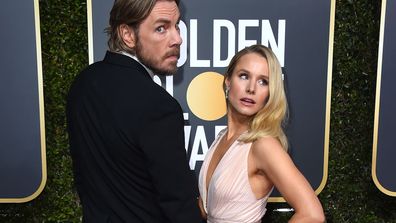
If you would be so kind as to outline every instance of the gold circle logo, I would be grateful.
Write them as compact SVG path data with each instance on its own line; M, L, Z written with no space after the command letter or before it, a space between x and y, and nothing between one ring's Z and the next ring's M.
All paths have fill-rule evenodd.
M187 90L187 103L190 109L194 115L203 120L209 121L213 121L222 118L226 113L226 105L225 94L222 87L224 78L224 76L218 73L214 72L205 72L198 75L191 81Z

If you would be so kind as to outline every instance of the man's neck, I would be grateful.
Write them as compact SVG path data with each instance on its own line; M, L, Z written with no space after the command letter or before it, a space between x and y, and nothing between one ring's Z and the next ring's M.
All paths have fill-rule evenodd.
M139 60L136 56L124 51L118 51L118 53L122 54L131 58L135 60L141 64L147 71L151 77L152 78L153 78L155 74L154 73L152 70L147 67L141 62Z

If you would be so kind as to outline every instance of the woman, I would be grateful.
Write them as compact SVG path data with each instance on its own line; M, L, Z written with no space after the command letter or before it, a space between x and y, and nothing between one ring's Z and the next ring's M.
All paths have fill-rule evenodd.
M310 185L293 163L287 152L287 139L282 129L282 124L287 113L287 103L284 90L280 64L271 50L263 45L253 45L242 50L235 55L231 61L226 73L224 82L227 101L227 108L228 128L220 132L207 154L199 175L200 203L201 211L209 223L248 222L260 222L266 210L265 206L274 186L278 189L287 202L294 208L295 212L289 222L325 222L322 206Z

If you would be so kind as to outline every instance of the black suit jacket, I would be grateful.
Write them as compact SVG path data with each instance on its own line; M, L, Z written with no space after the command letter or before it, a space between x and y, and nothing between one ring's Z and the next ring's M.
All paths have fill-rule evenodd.
M104 60L91 65L78 75L69 92L67 104L67 121L70 140L70 146L76 187L82 203L84 222L137 222L157 223L175 222L186 223L201 222L199 211L196 198L198 194L195 174L188 168L186 153L184 146L184 123L181 107L175 99L153 81L143 66L131 58L117 53L107 52Z

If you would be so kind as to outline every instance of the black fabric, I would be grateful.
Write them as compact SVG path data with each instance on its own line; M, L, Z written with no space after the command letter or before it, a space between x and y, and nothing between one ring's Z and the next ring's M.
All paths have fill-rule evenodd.
M67 120L72 160L76 187L82 203L84 222L138 222L157 223L176 222L185 223L201 222L197 201L198 192L195 174L189 169L184 144L184 124L181 107L175 99L153 81L144 67L131 58L117 53L107 52L104 60L93 64L88 67L77 76L69 92L67 103Z

